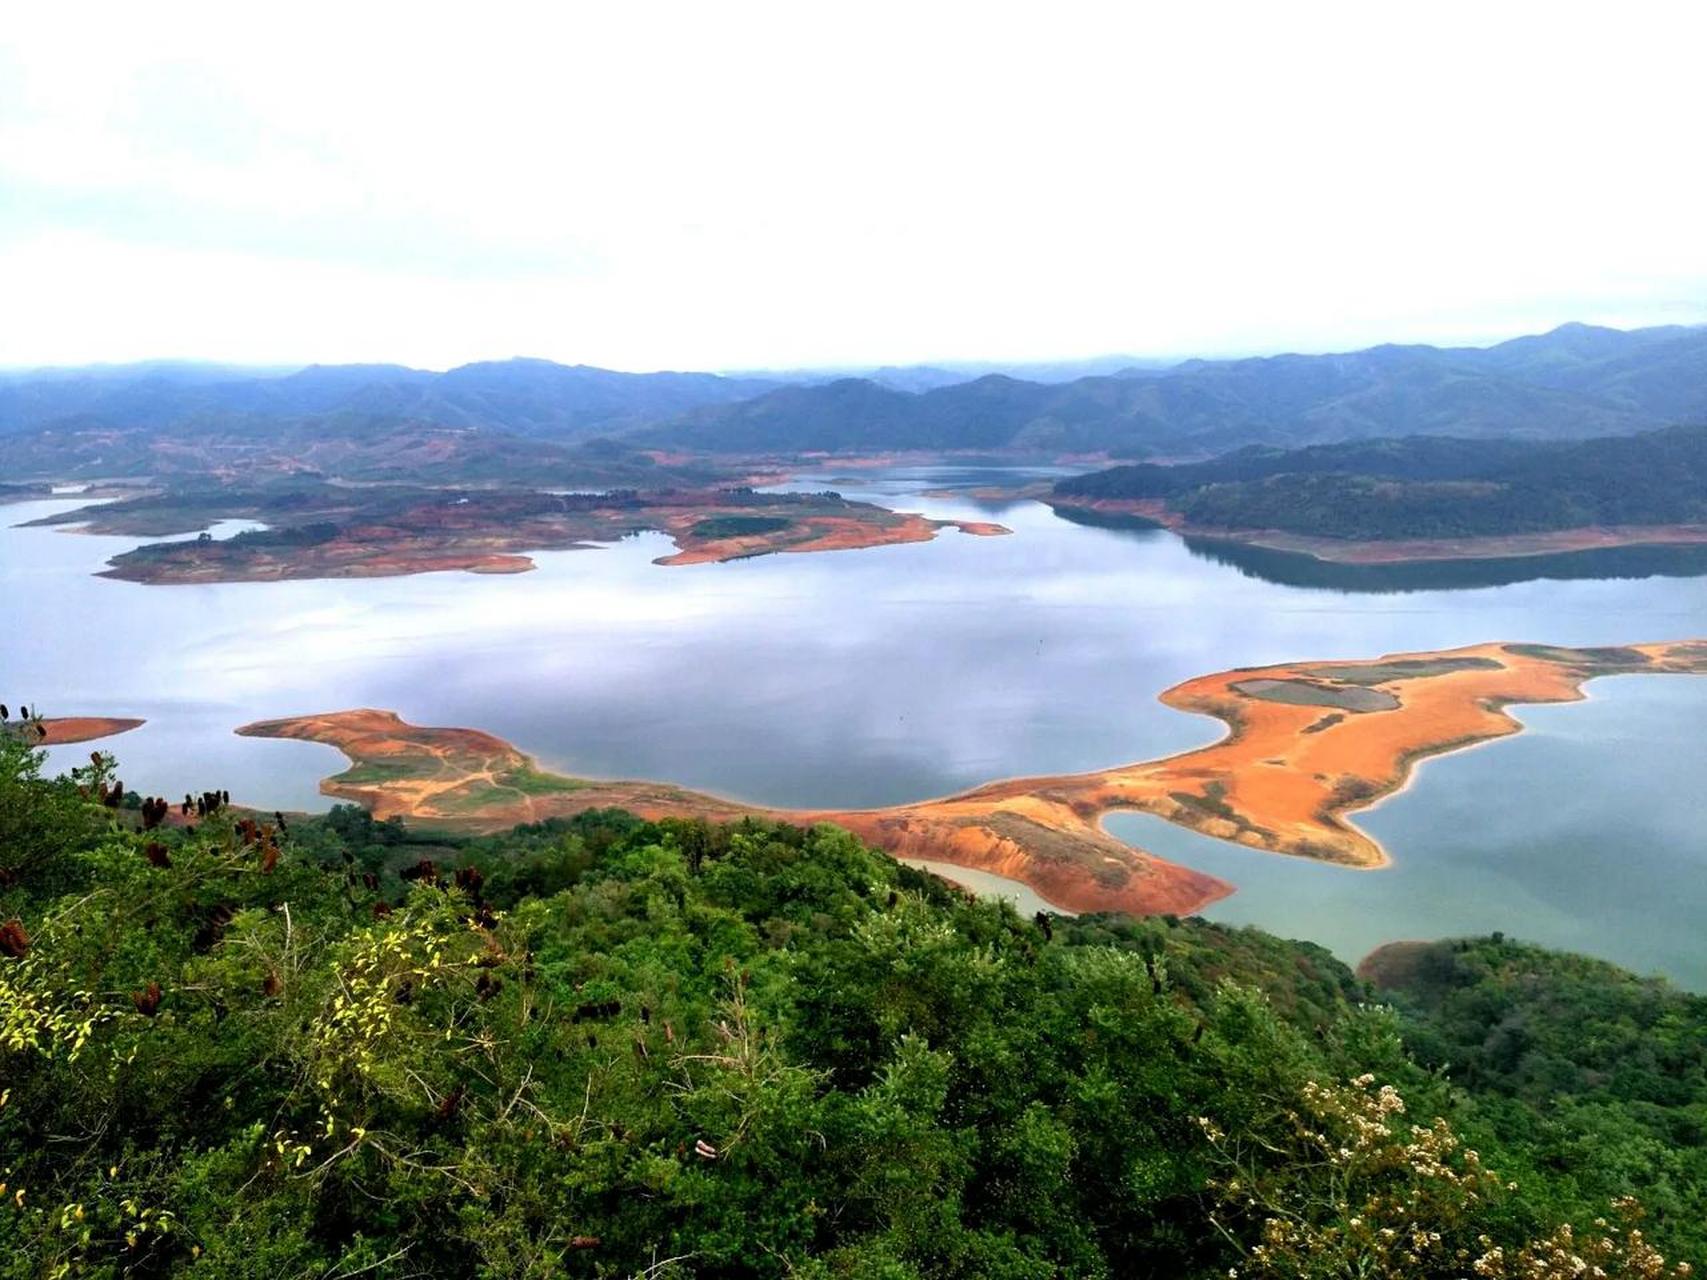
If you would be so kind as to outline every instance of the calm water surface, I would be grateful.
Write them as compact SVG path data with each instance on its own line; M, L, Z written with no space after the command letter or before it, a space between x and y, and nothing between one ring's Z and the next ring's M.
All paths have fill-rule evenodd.
M48 713L142 715L150 724L111 742L128 786L168 794L218 785L262 807L324 807L316 784L342 762L329 747L232 737L231 729L253 719L362 706L389 707L415 723L481 726L513 741L554 769L590 776L659 778L767 804L846 807L911 801L1010 775L1084 770L1176 752L1218 738L1220 724L1163 708L1154 695L1183 678L1231 666L1447 647L1495 639L1585 645L1707 636L1707 578L1676 562L1621 561L1606 571L1655 576L1513 578L1511 571L1408 591L1406 581L1300 583L1295 569L1208 558L1166 532L1080 527L1038 505L924 495L950 484L1018 483L1037 475L916 469L809 477L801 483L944 517L1001 520L1015 535L980 539L949 531L933 543L670 568L652 566L668 540L648 534L603 550L537 553L538 571L509 577L453 573L375 580L162 587L113 582L91 574L137 540L9 527L73 502L0 506L0 582L12 621L0 634L0 701L40 703ZM1251 853L1135 814L1110 819L1116 834L1235 881L1243 890L1208 913L1322 941L1351 960L1379 940L1492 929L1601 954L1707 988L1707 851L1700 834L1707 816L1707 679L1630 676L1592 683L1589 704L1519 710L1529 734L1424 765L1414 786L1368 815L1366 826L1394 852L1395 869L1366 874ZM88 748L66 747L54 759L74 763Z

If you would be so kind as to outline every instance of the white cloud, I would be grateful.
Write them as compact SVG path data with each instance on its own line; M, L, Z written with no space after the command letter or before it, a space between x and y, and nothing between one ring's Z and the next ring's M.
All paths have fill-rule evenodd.
M0 362L13 364L178 354L230 359L393 359L428 365L517 353L642 368L1359 345L1370 340L1493 336L1577 318L1636 323L1707 315L1707 172L1695 161L1701 113L1696 62L1707 20L1694 5L1059 5L1007 9L986 5L292 6L111 6L100 18L47 5L13 16L0 40Z

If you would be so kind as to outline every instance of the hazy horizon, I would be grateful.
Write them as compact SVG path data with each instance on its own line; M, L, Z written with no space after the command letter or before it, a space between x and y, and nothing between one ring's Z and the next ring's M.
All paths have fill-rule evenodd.
M583 361L521 353L434 365L419 365L393 361L230 361L194 356L143 356L131 360L19 365L0 362L0 374L15 375L109 371L160 366L215 369L226 368L245 376L287 376L311 367L394 366L421 372L443 372L468 364L539 360L571 367L586 367L624 373L709 373L732 378L756 378L810 375L858 377L885 368L900 370L934 368L982 377L982 371L1000 368L1025 369L1124 361L1161 368L1196 359L1215 361L1251 359L1290 355L1334 355L1388 345L1427 345L1442 348L1482 348L1576 324L1595 326L1595 322L1567 320L1546 330L1511 332L1480 341L1393 343L1381 339L1360 347L1311 350L1284 345L1262 350L1166 354L1139 352L1106 352L1080 355L992 360L969 358L925 359L899 364L858 363L790 366L764 365L737 368L695 369L679 366L620 368ZM1659 322L1687 327L1703 327L1707 321ZM1607 325L1598 327L1627 329L1660 327Z
M422 21L416 9L304 7L262 32L242 10L195 4L87 16L40 7L18 13L0 39L0 365L17 368L139 361L166 352L236 364L384 363L436 369L515 353L618 369L744 370L1067 361L1110 352L1155 359L1357 349L1384 342L1481 345L1575 320L1626 327L1707 321L1707 241L1697 232L1707 181L1693 155L1695 62L1707 15L1688 6L1645 6L1606 24L1594 10L1328 4L1147 13L1108 5L1064 5L1046 19L882 4L827 15L769 3L728 11L676 4L629 12L503 7L472 22Z

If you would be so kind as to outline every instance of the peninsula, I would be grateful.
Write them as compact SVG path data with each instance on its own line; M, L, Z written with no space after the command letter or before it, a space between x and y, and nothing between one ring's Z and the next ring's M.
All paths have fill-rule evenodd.
M44 718L37 723L46 731L35 745L52 746L88 742L130 731L146 723L144 719L98 716Z
M1707 522L1645 525L1588 525L1556 530L1444 537L1374 538L1342 538L1301 533L1279 528L1251 528L1196 524L1159 498L1087 498L1050 495L1039 498L1059 514L1088 523L1114 523L1164 528L1183 537L1214 543L1233 543L1308 556L1329 563L1351 565L1391 565L1440 560L1494 560L1531 556L1549 556L1627 547L1707 546Z
M1126 465L1061 480L1040 497L1060 513L1090 523L1130 521L1163 526L1189 538L1246 544L1346 564L1395 564L1420 561L1556 555L1618 547L1707 545L1707 426L1684 426L1632 435L1574 441L1476 440L1421 436L1359 440L1290 450L1254 446L1196 463Z
M1026 883L1048 901L1069 910L1189 914L1233 891L1231 884L1136 849L1102 831L1099 819L1111 809L1143 810L1199 832L1268 851L1366 869L1384 866L1389 854L1347 817L1403 786L1418 760L1520 731L1509 704L1576 701L1590 678L1621 673L1707 674L1707 640L1604 648L1492 643L1441 652L1402 654L1364 661L1301 662L1221 672L1192 679L1161 694L1164 704L1222 720L1229 732L1213 746L1088 773L998 781L953 796L877 810L797 811L754 807L658 782L577 780L544 772L510 743L474 729L414 727L389 711L355 710L259 722L237 730L243 735L316 741L342 750L352 767L322 783L323 793L364 805L375 814L463 832L488 832L594 808L619 806L649 818L692 817L723 821L751 815L798 823L835 822L891 854L985 871Z

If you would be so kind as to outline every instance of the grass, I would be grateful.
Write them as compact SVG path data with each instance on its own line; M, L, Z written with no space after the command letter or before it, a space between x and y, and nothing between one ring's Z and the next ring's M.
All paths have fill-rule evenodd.
M530 766L524 766L498 776L498 785L514 789L529 795L544 795L571 792L584 789L587 784L580 780L542 772Z
M335 781L345 784L361 785L380 784L424 776L425 771L413 763L374 761L369 760L355 764L336 777Z
M495 805L499 805L514 798L505 789L481 779L464 783L451 789L435 794L431 801L432 807L445 815L475 815Z
M1501 668L1501 663L1485 657L1447 657L1436 659L1402 659L1379 664L1341 665L1319 665L1310 668L1312 674L1327 679L1360 685L1370 685L1405 679L1427 678L1465 670L1492 670Z
M1617 647L1573 649L1541 644L1507 644L1505 650L1515 655L1564 664L1605 668L1639 668L1650 664L1648 657L1637 649Z
M785 518L764 516L724 515L711 517L696 523L689 531L693 537L712 539L762 535L779 532L789 527L794 522Z
M1400 705L1397 698L1383 691L1358 686L1340 687L1293 679L1255 679L1236 682L1231 686L1234 690L1249 697L1292 705L1331 707L1350 712L1369 712L1395 709Z

